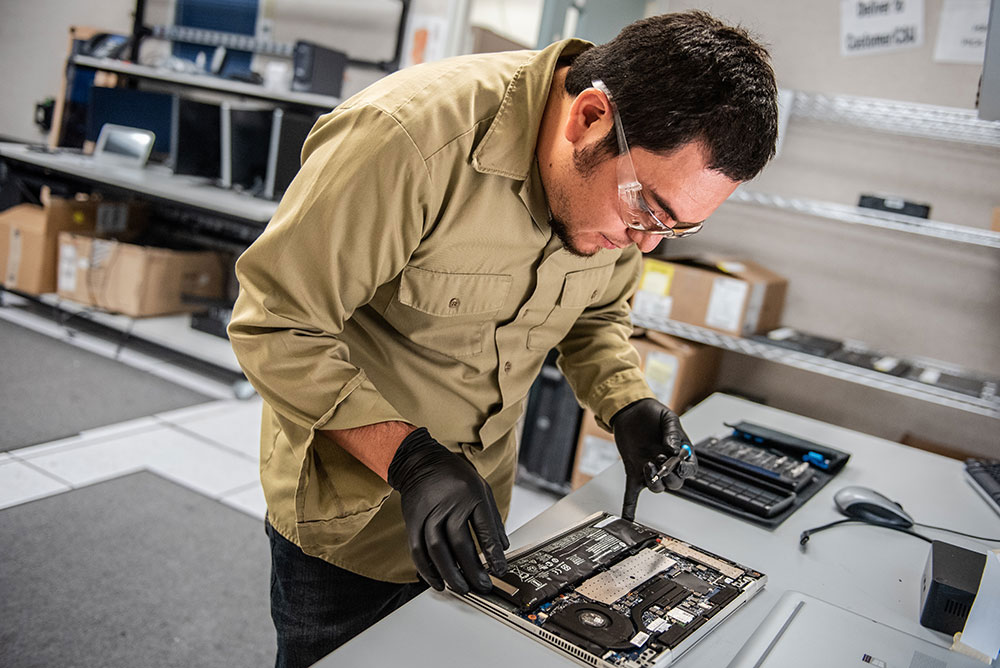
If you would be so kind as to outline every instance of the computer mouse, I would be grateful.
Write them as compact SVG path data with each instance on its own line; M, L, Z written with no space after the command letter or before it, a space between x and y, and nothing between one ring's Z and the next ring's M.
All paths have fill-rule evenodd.
M838 491L835 495L834 500L839 510L848 517L876 525L903 528L911 528L915 522L904 510L901 505L891 500L879 493L869 488L858 486L849 486Z

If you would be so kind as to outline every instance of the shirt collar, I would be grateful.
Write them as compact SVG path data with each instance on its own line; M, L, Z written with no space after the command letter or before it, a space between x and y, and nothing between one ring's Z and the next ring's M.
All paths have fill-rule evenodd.
M538 52L517 70L507 87L499 109L484 137L472 155L472 166L481 173L498 175L522 181L528 178L535 156L535 147L542 117L549 94L553 74L559 58L565 55L575 55L591 47L591 43L577 39L567 39L555 43Z

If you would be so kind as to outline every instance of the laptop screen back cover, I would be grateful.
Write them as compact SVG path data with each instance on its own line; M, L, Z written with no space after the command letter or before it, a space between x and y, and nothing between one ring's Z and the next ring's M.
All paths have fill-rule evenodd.
M896 668L983 668L984 664L871 619L796 591L787 591L748 640L730 664L728 668L784 668L788 666L809 666L813 668L849 668L853 667Z

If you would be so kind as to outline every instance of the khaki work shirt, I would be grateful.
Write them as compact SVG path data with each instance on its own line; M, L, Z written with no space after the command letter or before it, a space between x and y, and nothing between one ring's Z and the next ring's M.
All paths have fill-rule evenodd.
M637 284L641 255L635 246L582 258L569 254L552 233L535 157L536 139L558 57L583 52L588 43L569 39L542 50L468 56L405 69L376 83L319 120L304 145L302 167L263 234L240 258L236 267L241 288L228 333L245 374L264 399L261 440L261 477L272 526L308 553L364 576L391 582L416 581L397 494L382 479L319 432L397 420L425 427L443 445L467 458L491 486L502 515L507 517L516 464L515 428L529 390L550 348L559 347L561 368L579 399L605 424L616 411L637 399L653 396L639 371L637 353L628 341L631 330L627 300Z

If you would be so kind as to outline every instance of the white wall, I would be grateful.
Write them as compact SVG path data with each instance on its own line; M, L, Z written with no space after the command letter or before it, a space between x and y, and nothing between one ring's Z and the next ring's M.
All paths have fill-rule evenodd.
M67 53L70 26L92 26L102 31L128 34L131 30L134 0L103 0L99 2L74 2L70 0L3 0L0 4L0 62L4 65L3 93L0 97L0 134L24 140L42 141L46 136L33 124L34 105L47 97L57 97L60 90ZM147 22L165 23L171 5L169 0L150 0L147 4Z
M751 258L790 278L783 323L817 334L863 340L888 352L936 358L1000 378L1000 251L863 227L746 205L726 203L697 237L672 244L670 252L722 252ZM765 192L855 205L860 192L892 194L932 204L932 219L988 229L992 207L1000 205L1000 150L928 140L911 139L792 118L781 154L750 187ZM655 2L656 11L701 8L749 28L771 46L776 75L782 87L825 93L859 95L966 108L972 108L981 66L934 63L931 57L942 0L926 0L926 43L919 49L887 55L841 58L839 51L839 3L828 0L800 0L794 3L707 0L703 2ZM908 432L973 452L1000 456L1000 421L728 353L719 383L763 398L779 407L894 440Z
M486 27L521 44L528 45L533 48L537 42L541 18L542 0L471 0L470 24Z

